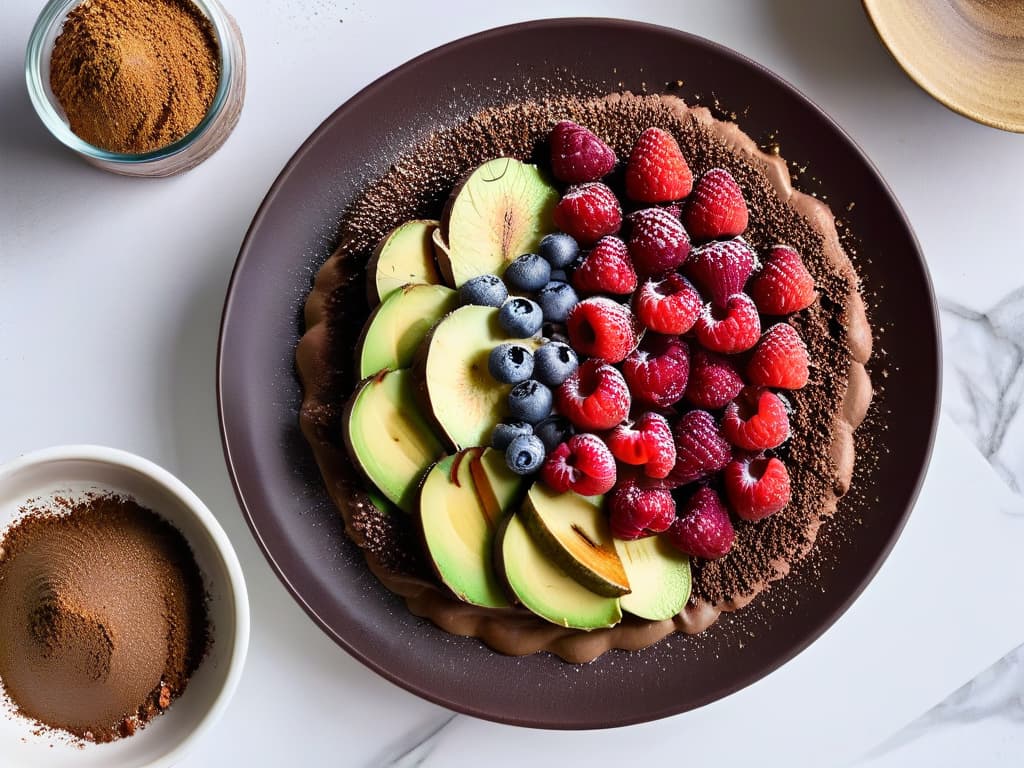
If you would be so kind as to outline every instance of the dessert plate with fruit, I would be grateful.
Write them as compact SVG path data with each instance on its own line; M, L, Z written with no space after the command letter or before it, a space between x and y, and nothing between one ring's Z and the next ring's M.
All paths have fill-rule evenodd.
M516 724L566 728L603 727L647 720L699 706L756 680L799 652L841 614L878 568L906 520L930 452L938 395L938 343L931 287L912 232L877 172L839 128L788 85L735 53L677 31L609 20L558 20L510 27L467 38L418 58L365 89L316 131L274 184L242 247L226 305L221 338L219 395L226 455L244 511L268 559L305 610L350 653L406 688L459 711ZM409 122L383 131L375 115L401 107ZM814 185L802 190L793 169L814 166ZM472 74L454 106L446 83L465 81ZM614 62L591 55L596 50L616 50ZM713 91L714 110L700 104Z

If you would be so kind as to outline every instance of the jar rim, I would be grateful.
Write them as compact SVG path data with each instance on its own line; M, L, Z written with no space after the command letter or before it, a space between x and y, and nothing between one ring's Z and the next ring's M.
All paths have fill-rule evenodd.
M185 150L207 131L225 105L234 69L234 62L229 43L234 33L226 13L216 0L189 0L206 18L213 28L218 50L219 79L210 107L197 125L188 133L166 146L140 153L122 153L110 151L87 142L73 132L48 95L47 85L42 78L42 58L52 54L51 46L46 45L48 33L56 21L62 23L70 12L85 0L49 0L36 21L29 39L25 59L26 82L31 102L41 120L51 133L66 146L87 157L104 162L130 165L150 163L174 156Z

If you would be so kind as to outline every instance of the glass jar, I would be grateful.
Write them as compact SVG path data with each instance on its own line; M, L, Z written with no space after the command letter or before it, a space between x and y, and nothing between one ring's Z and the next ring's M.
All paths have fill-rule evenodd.
M142 177L164 177L188 171L213 154L225 141L237 123L244 102L245 84L245 56L242 35L235 21L217 0L190 0L209 21L217 42L220 73L217 89L207 113L192 131L176 141L159 149L136 154L112 152L86 142L72 131L61 107L50 86L50 65L54 43L69 12L84 0L49 0L38 18L29 40L26 56L26 79L31 101L44 124L57 139L91 164L113 173Z

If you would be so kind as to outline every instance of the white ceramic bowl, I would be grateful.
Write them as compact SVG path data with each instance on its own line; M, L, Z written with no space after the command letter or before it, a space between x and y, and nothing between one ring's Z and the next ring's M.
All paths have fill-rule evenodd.
M108 744L78 746L57 732L34 735L32 722L9 714L9 706L0 706L0 766L32 766L40 768L163 768L179 761L222 715L239 683L248 647L250 619L247 592L239 561L223 529L203 502L178 479L148 460L123 451L95 446L64 446L32 453L0 467L0 530L4 529L18 516L20 507L29 499L99 489L122 493L160 514L179 529L190 544L210 597L208 609L214 643L183 694L169 709L131 737Z

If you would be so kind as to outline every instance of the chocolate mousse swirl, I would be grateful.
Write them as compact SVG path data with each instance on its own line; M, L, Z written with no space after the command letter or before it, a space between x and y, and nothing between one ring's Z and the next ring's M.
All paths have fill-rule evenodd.
M549 650L569 662L586 662L613 648L638 650L674 632L697 633L711 625L723 611L734 611L748 604L811 550L822 520L832 515L851 484L856 452L854 434L868 410L873 390L865 365L871 355L872 337L856 271L841 246L832 214L826 204L794 189L784 159L764 152L734 124L715 120L707 109L689 107L677 97L623 94L591 99L566 98L520 103L486 110L451 128L437 132L400 159L346 209L338 248L320 270L305 308L306 331L297 349L297 367L305 391L300 424L312 447L330 495L342 515L348 535L363 549L368 566L387 588L404 598L410 610L452 633L476 637L498 652L517 655ZM388 230L409 219L437 216L455 183L481 162L501 155L543 163L544 141L552 125L560 119L571 119L595 131L623 158L641 131L654 125L674 133L696 177L717 166L729 170L743 189L751 215L746 238L760 253L780 242L798 248L820 294L813 306L789 319L806 342L812 366L811 381L803 390L786 394L792 405L791 438L778 452L790 470L793 492L788 508L758 523L737 522L737 538L731 553L717 561L694 561L694 589L686 609L672 619L656 622L627 617L614 628L585 632L552 625L519 608L489 609L462 603L434 580L420 550L411 519L379 512L369 500L364 484L347 457L341 437L342 406L356 384L351 350L368 313L364 293L366 262L375 244Z

